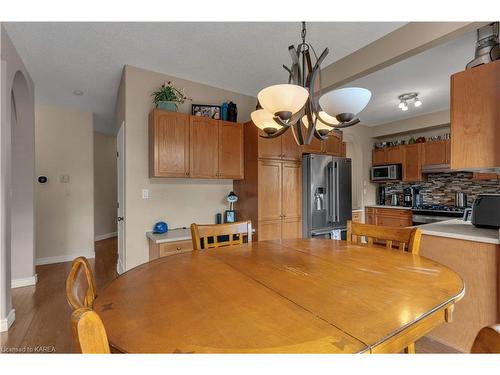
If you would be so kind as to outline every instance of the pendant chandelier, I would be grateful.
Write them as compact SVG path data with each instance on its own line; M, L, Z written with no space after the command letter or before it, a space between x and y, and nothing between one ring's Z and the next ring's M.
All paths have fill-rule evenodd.
M299 145L310 144L313 136L324 141L332 130L344 128L357 124L360 120L355 116L367 106L372 94L368 89L354 87L337 89L321 95L321 70L320 66L329 52L327 47L318 57L313 47L306 40L306 24L302 22L301 43L296 46L292 45L288 47L292 62L291 68L282 65L289 74L288 84L280 84L267 87L258 93L258 109L251 113L251 119L256 126L264 131L263 138L277 138L291 128L295 139Z

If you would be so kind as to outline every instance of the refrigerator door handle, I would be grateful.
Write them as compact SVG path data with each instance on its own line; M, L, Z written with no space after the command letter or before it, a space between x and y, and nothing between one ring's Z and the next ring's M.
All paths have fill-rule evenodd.
M339 163L335 162L335 188L335 192L336 212L336 222L340 222L340 194L339 175L339 169L338 164Z
M328 165L327 170L327 201L328 199L327 212L328 222L331 223L334 219L333 214L334 216L334 209L333 205L334 201L333 196L333 186L332 182L333 174L333 167L330 165Z

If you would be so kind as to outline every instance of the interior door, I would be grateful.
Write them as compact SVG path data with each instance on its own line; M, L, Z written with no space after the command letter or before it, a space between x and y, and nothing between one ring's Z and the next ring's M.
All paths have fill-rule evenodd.
M281 220L282 216L282 161L264 160L258 161L258 200L259 204L258 211L258 216L259 220Z
M218 139L219 135L218 126L218 120L208 119L210 118L190 116L190 177L197 178L217 178L219 173L218 170Z
M117 272L120 274L126 271L125 246L125 201L124 196L125 174L124 156L125 140L125 126L123 121L117 135L117 201L117 223L118 245L118 251Z
M223 121L219 121L219 156L218 160L219 164L219 178L238 179L243 179L244 150L243 139L243 125L238 123Z

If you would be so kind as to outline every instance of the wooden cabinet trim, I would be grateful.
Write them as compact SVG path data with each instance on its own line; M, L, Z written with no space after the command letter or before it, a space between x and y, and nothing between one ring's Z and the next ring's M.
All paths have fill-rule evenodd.
M218 169L217 178L233 179L235 180L244 178L244 145L243 124L224 121L219 121L218 127L219 125ZM239 133L237 136L233 136L228 139L225 136L225 132L226 128L234 132L235 131Z

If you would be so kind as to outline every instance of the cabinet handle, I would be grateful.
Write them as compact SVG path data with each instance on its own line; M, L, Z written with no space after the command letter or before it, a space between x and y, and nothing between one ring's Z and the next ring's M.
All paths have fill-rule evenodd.
M180 251L182 249L179 247L177 247L176 250Z

